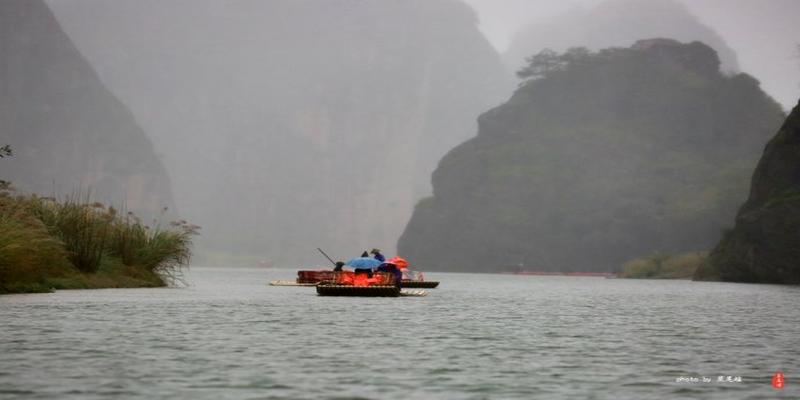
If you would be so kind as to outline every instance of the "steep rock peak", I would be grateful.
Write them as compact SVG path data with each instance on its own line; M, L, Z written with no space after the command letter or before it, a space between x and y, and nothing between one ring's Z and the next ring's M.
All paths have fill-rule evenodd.
M682 43L657 36L626 48L612 47L593 51L586 48L572 48L560 53L550 50L537 53L518 74L524 81L507 102L479 116L479 134L448 152L432 176L434 196L419 203L397 246L399 252L425 269L472 271L533 270L568 271L613 271L629 260L658 252L679 253L711 248L747 194L748 177L766 141L785 117L780 107L746 75L723 75L715 50L700 42Z
M800 284L800 269L797 262L800 245L800 102L792 111L776 134L768 143L753 175L749 198L738 211L733 229L727 230L710 255L709 260L696 271L695 279L759 283Z
M684 44L676 40L667 38L653 38L649 39L639 40L632 45L631 49L647 53L657 57L677 63L686 68L707 75L717 74L720 70L721 63L718 54L714 49L703 43L698 41L694 41L688 44Z

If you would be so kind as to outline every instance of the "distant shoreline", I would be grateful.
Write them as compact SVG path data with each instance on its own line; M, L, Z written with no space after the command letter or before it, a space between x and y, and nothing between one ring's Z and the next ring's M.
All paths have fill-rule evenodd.
M570 276L593 277L617 277L617 274L608 272L568 272L546 271L526 271L511 271L501 272L501 274L526 275L564 276Z

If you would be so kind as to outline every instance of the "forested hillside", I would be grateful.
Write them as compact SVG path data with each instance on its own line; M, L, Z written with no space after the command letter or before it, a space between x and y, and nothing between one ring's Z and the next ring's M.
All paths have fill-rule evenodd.
M625 261L659 251L670 253L709 249L716 242L747 194L748 179L766 141L785 117L780 106L760 90L758 82L747 74L723 75L716 52L700 42L684 44L668 39L641 40L629 48L610 48L595 53L579 47L561 54L546 51L538 54L520 74L526 81L506 103L479 116L479 136L460 145L446 155L433 175L434 196L421 201L398 244L400 252L427 270L493 271L517 269L563 271L614 271Z

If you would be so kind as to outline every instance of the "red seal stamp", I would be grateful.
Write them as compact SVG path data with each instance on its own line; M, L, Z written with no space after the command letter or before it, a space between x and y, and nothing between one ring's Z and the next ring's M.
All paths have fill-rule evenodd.
M773 375L772 380L772 387L779 390L784 388L785 384L785 378L783 373L779 371Z

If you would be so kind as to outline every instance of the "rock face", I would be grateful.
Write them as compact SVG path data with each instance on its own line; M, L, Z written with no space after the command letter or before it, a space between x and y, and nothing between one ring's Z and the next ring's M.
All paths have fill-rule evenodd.
M123 0L108 2L74 1L52 3L60 18L109 85L128 103L164 154L173 179L178 206L188 219L203 226L200 253L254 255L288 267L303 263L328 263L314 249L321 246L334 257L349 258L368 248L379 247L390 254L417 201L430 193L429 175L446 151L476 133L474 116L501 101L507 77L499 57L476 28L476 18L468 7L456 1L424 0L371 2L298 0L220 2L216 0Z
M792 111L778 132L768 143L753 175L749 197L737 214L735 227L725 233L722 239L710 255L709 262L697 271L695 280L718 280L740 282L800 284L800 186L800 103Z
M720 73L716 52L700 42L682 44L673 40L655 39L637 42L633 47L609 49L594 53L576 51L539 60L532 70L536 73L506 103L479 116L479 135L455 148L443 158L433 176L434 196L420 201L398 245L399 253L428 270L492 271L513 269L567 271L612 271L625 261L659 251L673 253L701 250L712 246L746 194L748 173L756 163L760 148L784 117L780 106L761 91L757 81L745 74L727 76Z
M627 47L639 39L651 37L669 37L683 42L700 41L707 44L716 50L722 63L723 70L739 70L736 54L715 31L703 24L682 4L671 0L648 1L634 0L607 0L590 9L579 8L544 23L532 25L522 29L513 38L508 50L503 56L506 63L511 69L517 69L524 64L524 59L546 48L564 52L569 47L583 46L594 50L611 47Z
M46 195L85 194L90 190L95 199L111 202L116 206L151 214L173 204L168 176L145 133L139 128L130 112L103 86L90 66L64 33L46 5L41 0L5 0L0 3L0 138L0 144L10 144L15 157L3 160L1 178L11 181L17 189Z

